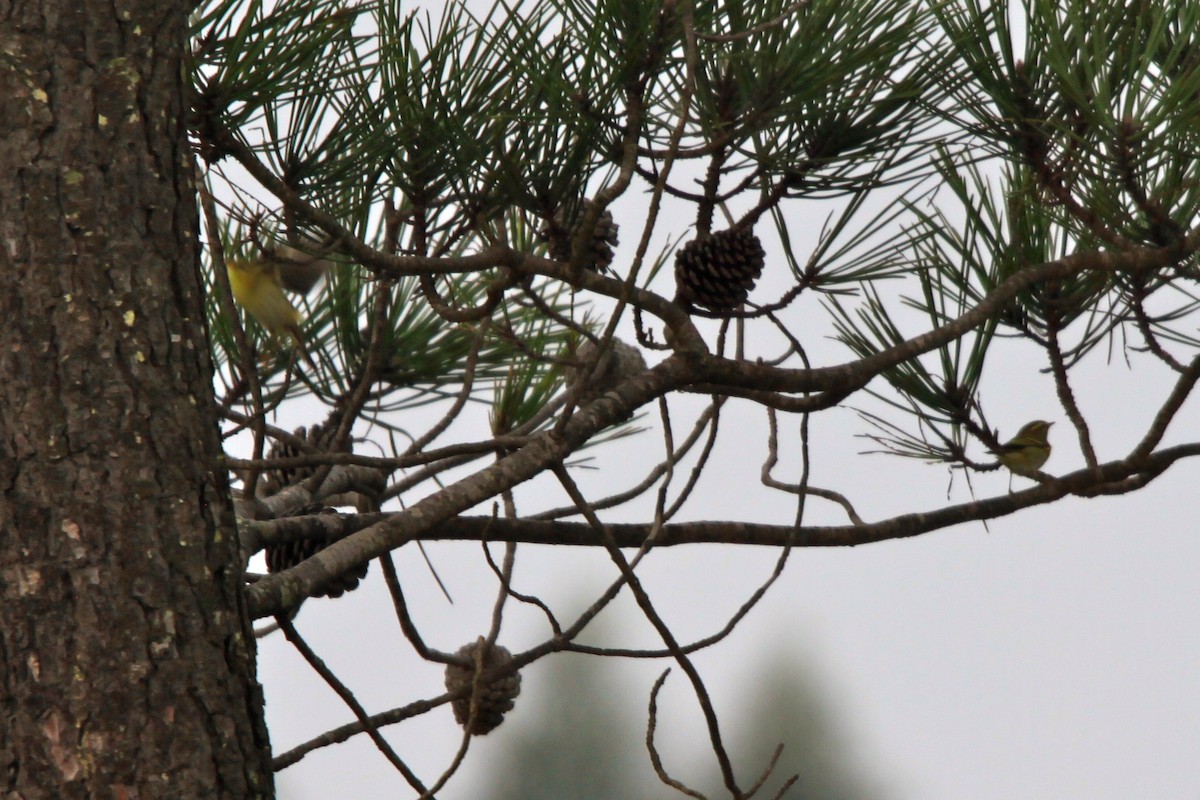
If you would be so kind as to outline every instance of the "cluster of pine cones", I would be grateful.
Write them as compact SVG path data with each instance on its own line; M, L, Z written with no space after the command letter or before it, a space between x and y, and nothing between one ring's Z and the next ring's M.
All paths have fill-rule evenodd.
M309 538L290 542L270 544L264 549L268 571L274 573L293 567L327 547L332 541ZM315 473L317 467L282 467L271 470L264 474L263 489L269 497L285 488L302 482ZM320 596L335 598L357 587L368 571L370 563L364 563L356 571L341 576L325 589ZM294 430L294 435L319 447L326 445L336 430L336 424L330 423L313 425L310 430L302 426ZM298 449L285 442L276 441L269 450L268 458L287 458L301 455ZM293 516L315 514L338 513L333 509L318 503L295 510Z
M676 254L675 273L677 288L676 300L691 311L699 309L717 317L731 316L748 297L764 267L765 252L760 241L749 226L735 226L726 230L698 237L689 242ZM571 211L561 207L545 223L538 234L548 243L550 257L558 261L571 261L572 242L584 217L592 209L592 201L584 200ZM605 272L612 265L619 229L609 209L605 209L598 218L582 263L584 269Z

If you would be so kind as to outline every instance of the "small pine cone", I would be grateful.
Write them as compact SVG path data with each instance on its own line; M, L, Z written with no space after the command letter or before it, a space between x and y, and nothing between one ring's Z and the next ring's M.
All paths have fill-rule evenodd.
M265 554L268 572L279 572L295 566L328 546L329 542L312 539L306 539L269 545L265 549ZM327 587L319 596L335 598L356 588L368 572L369 564L363 564L355 571L341 576ZM293 516L301 516L313 514L337 514L336 510L318 503L302 507L295 512Z
M622 380L645 371L646 363L641 351L636 347L614 337L606 370L593 377L591 383L582 390L578 399L578 406L586 405L613 388ZM587 363L595 356L596 344L590 340L586 340L576 351L575 360ZM573 369L572 380L577 381L584 379L588 371L581 367Z
M562 207L556 211L552 219L548 220L539 233L542 239L550 244L550 257L557 261L570 262L572 241L580 223L592 205L592 201L586 199L577 208L573 218L568 220L568 210ZM610 211L606 208L598 217L582 266L588 270L604 272L611 266L614 256L614 249L618 243L619 226L614 220Z
M736 227L690 241L676 255L675 273L677 285L676 301L690 308L696 306L703 308L718 316L729 316L745 301L762 272L765 260L765 252L760 241L751 229Z
M309 471L302 468L281 466L272 468L265 471L262 476L262 493L266 496L272 496L288 486L298 483L305 477L301 473ZM281 440L275 440L268 451L267 458L272 459L297 457L302 453L291 444ZM303 425L293 431L293 435L303 439L307 439L307 429Z
M471 735L485 735L500 725L504 718L504 714L513 708L515 699L520 693L521 677L518 671L479 687L476 718L468 731ZM460 648L455 655L471 662L471 667L467 668L454 664L446 665L445 684L448 691L456 692L473 685L477 652L487 643L481 636L474 642ZM512 655L507 649L498 645L493 645L483 656L482 670L485 674L512 661ZM470 721L471 698L470 693L451 702L456 721L465 728Z
M266 470L263 475L263 496L271 496L290 486L298 484L315 474L317 466L306 467L279 467ZM336 431L336 424L327 421L308 428L301 426L293 430L293 435L308 442L317 448L322 449L328 444L328 440ZM289 443L277 439L268 450L267 459L297 457L303 454L300 450Z

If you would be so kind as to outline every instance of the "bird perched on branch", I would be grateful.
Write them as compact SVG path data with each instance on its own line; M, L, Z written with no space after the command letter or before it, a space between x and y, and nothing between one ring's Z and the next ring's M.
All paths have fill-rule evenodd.
M299 325L304 316L285 295L284 290L304 295L311 291L332 265L327 259L310 255L286 244L279 244L270 256L262 259L230 259L226 264L233 297L273 338L289 336L311 367L315 370L315 365L306 351Z
M999 462L1015 474L1027 477L1033 477L1047 461L1051 452L1051 446L1048 441L1048 431L1053 423L1041 420L1035 420L1022 427L1015 437L1002 445L996 452Z

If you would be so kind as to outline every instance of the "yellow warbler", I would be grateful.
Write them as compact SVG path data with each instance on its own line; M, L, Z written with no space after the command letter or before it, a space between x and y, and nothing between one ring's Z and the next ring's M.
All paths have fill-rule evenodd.
M1051 446L1048 441L1048 431L1053 423L1041 420L1036 420L1023 426L1015 437L1002 445L996 452L998 460L1013 473L1028 477L1035 475L1046 462L1051 452Z
M272 257L260 260L250 259L231 259L226 263L232 293L236 301L273 337L288 335L311 366L315 367L305 348L299 326L303 316L284 293L284 289L306 295L328 270L330 263L326 259L310 256L288 245L278 245Z

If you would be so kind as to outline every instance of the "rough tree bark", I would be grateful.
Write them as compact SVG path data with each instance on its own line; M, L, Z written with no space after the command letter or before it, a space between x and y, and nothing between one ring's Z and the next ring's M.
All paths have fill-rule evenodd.
M49 0L27 4L0 4L0 318L0 737L0 795L17 798L246 798L272 795L261 693L254 676L254 647L243 610L232 513L219 448L199 279L194 189L184 123L188 2Z

